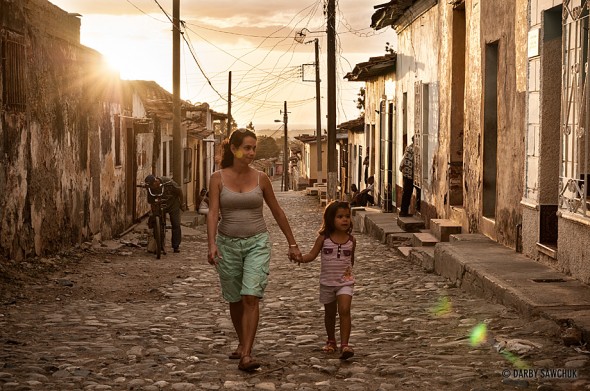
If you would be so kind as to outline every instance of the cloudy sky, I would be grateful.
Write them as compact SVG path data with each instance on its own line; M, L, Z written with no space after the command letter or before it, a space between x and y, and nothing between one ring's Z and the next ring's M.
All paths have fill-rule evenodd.
M301 127L315 128L315 83L302 80L302 64L314 64L314 38L319 38L322 100L322 117L325 125L327 87L326 66L326 19L324 13L325 0L181 0L180 19L185 22L181 44L181 97L194 103L206 102L219 112L227 113L228 73L232 72L232 115L240 127L252 122L257 129L281 127L273 121L282 118L283 101L287 101L290 129ZM83 44L102 53L113 66L119 70L123 79L153 80L172 92L172 34L171 30L172 0L49 0L67 12L82 14L81 40ZM337 55L338 123L358 117L359 111L356 107L356 96L362 84L345 81L342 77L358 63L385 54L386 41L395 45L395 34L391 28L375 31L369 27L374 5L383 3L383 0L337 0ZM304 30L307 44L294 41L295 34Z

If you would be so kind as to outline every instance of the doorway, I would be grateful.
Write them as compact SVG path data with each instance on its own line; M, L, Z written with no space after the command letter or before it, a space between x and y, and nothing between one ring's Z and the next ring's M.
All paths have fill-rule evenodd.
M497 170L497 144L498 122L498 57L499 53L498 46L498 42L486 44L485 51L485 69L484 92L484 118L483 141L483 192L482 213L484 217L495 220L496 214Z
M560 164L559 149L554 146L560 146L560 105L555 104L555 97L560 96L562 87L562 78L554 76L561 74L562 28L562 6L558 6L543 12L542 31L542 50L540 70L541 81L540 86L540 105L543 109L540 114L540 135L539 146L540 150L539 175L539 243L557 250L558 234L558 225L557 214L559 193L558 189Z
M450 141L449 150L448 171L447 175L449 196L448 201L450 206L463 207L463 154L464 132L464 101L465 79L466 33L466 26L465 7L463 3L453 10L452 34L451 85Z
M128 224L136 221L136 192L137 191L136 184L137 163L136 152L136 145L133 127L125 123L129 121L124 120L126 132L125 161L126 194L126 220Z

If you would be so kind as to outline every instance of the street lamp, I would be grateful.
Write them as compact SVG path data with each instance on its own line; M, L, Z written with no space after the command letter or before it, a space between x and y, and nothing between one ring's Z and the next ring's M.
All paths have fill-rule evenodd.
M288 180L288 147L287 134L288 126L287 101L284 101L284 111L282 111L283 115L284 134L283 167L282 191L286 191L289 189ZM281 120L275 120L275 122L281 122Z

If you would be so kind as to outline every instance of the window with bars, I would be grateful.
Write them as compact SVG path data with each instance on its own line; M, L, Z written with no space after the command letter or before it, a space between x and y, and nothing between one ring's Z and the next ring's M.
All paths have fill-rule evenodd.
M1 62L2 60L2 93L3 103L6 108L14 110L24 110L26 102L25 75L26 56L25 46L20 37L4 32L2 39Z
M590 127L590 94L588 82L588 68L590 61L590 44L588 2L584 1L583 6L574 8L569 4L564 4L564 11L566 15L563 25L563 43L562 86L563 86L561 107L560 152L559 209L590 218L590 193L588 189L588 181L590 177L590 139L587 132Z

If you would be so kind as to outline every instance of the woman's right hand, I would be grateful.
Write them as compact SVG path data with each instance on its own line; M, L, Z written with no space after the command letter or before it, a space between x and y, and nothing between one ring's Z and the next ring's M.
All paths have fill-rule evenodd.
M208 257L208 263L214 266L217 266L218 262L218 261L221 257L217 248L216 244L214 244L209 246L207 259Z

